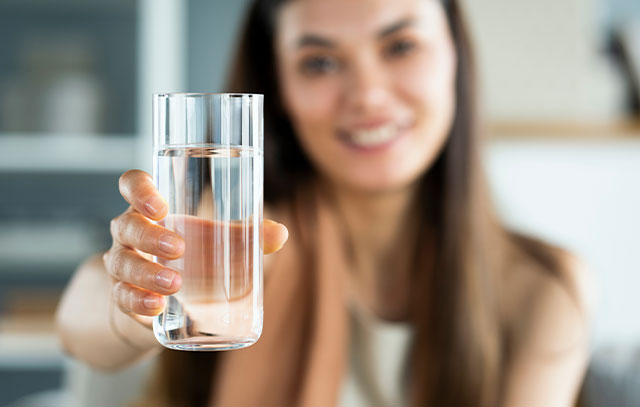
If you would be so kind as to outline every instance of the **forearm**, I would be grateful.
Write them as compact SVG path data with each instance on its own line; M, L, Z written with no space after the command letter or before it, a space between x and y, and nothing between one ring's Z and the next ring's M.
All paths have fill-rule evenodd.
M65 351L72 356L100 369L111 370L123 368L161 348L153 336L153 332L140 324L114 306L111 296L111 280L105 270L100 256L95 256L80 266L63 295L57 310L56 321L60 340Z

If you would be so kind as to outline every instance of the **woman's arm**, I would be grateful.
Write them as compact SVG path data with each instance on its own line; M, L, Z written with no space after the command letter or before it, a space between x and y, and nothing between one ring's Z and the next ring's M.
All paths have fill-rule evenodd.
M522 302L519 310L520 320L512 322L513 351L507 366L503 401L502 405L517 407L568 407L574 404L585 373L589 358L588 319L592 303L592 281L586 268L576 258L568 258L566 262L565 281L549 276L542 276L529 288L532 294L529 300Z
M155 339L151 328L151 317L137 316L138 321L121 311L113 302L112 280L106 269L101 255L96 255L89 259L79 267L64 293L57 309L56 318L59 337L64 350L72 356L102 370L113 370L126 367L143 357L151 355L162 347Z

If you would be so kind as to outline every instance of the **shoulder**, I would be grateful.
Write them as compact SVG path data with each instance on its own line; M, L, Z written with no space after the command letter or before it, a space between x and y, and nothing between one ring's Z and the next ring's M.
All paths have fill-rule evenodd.
M595 306L596 298L596 281L592 271L584 261L579 257L566 251L561 258L561 275L567 283L569 289L570 289L577 304L586 317L590 316Z
M514 349L523 348L545 352L563 351L578 346L585 346L588 337L589 321L594 301L594 282L590 270L580 258L568 252L541 242L537 250L545 250L554 262L540 262L531 257L524 256L518 261L514 262L506 280L505 310L507 331Z
M532 239L522 245L526 249L517 256L510 274L510 281L507 288L510 310L507 322L508 350L505 361L504 405L572 405L587 367L589 351L589 317L592 304L593 281L589 270L579 258L565 251Z

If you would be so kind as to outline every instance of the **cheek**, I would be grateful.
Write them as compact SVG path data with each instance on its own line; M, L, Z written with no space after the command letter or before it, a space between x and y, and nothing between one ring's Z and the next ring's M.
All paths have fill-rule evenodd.
M442 114L445 110L449 110L455 99L456 54L452 43L444 38L430 44L431 46L423 50L412 60L398 66L394 75L397 80L396 85L400 93L414 105L420 106L429 112Z
M433 114L441 114L450 109L455 99L455 58L453 51L441 50L441 52L420 56L414 63L403 66L395 76L398 80L397 84L402 94L414 104Z
M455 92L456 60L454 50L448 51L444 48L441 53L437 54L426 55L412 64L406 66L403 71L396 74L398 81L396 85L399 93L407 105L412 105L415 114L416 124L412 145L405 154L406 161L405 174L412 174L416 177L428 170L445 143L454 120L456 99Z

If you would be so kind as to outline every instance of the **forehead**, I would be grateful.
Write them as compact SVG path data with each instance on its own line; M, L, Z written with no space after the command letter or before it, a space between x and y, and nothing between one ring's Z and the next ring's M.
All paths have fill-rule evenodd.
M366 35L370 36L382 27L406 18L422 19L439 11L437 9L441 7L437 0L292 0L284 4L278 13L278 32L281 39L285 41L294 40L303 33L312 33L338 39L342 37L348 38Z

